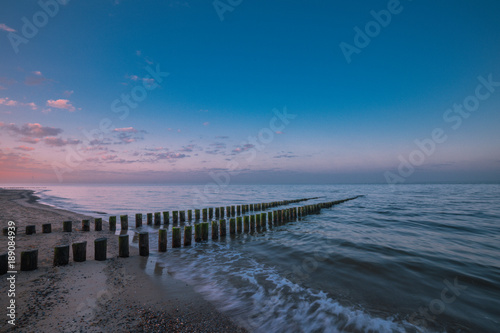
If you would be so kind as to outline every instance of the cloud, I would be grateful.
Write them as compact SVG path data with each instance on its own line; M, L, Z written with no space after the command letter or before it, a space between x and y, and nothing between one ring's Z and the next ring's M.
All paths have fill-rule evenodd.
M112 131L115 132L122 132L133 133L137 133L138 131L132 127L128 127L126 128L116 128Z
M233 155L234 154L238 154L249 150L255 147L255 145L251 144L245 144L242 146L238 146L232 150Z
M55 136L63 132L63 130L58 128L50 127L45 127L38 123L29 123L25 124L20 127L12 123L7 125L2 124L0 127L4 127L12 133L17 134L24 136L23 139L28 138L42 138L50 136Z
M67 90L65 91L64 91L63 95L64 93L64 95L69 97L70 96L75 92L72 90Z
M285 133L281 131L277 131L274 133L279 134L283 134Z
M293 158L297 157L297 155L287 154L282 154L274 156L274 158Z
M209 148L205 150L205 153L209 154L214 155L220 154L225 155L226 149L227 147L225 143L221 142L214 142L216 143L209 144Z
M0 85L0 90L5 90L8 88L4 88L6 87Z
M34 144L38 143L41 139L37 138L24 137L19 140L22 142L24 142Z
M46 137L44 140L45 144L55 147L60 147L68 145L72 145L81 143L81 140L73 139L64 139L56 137Z
M37 105L36 104L32 102L28 103L18 102L20 101L13 100L7 97L3 98L0 98L0 105L13 106L11 107L27 106L31 108L32 110L36 110L37 109Z
M33 71L32 74L40 76L42 76L42 75L41 71Z
M127 78L133 81L143 81L144 84L150 87L151 87L155 84L155 80L153 78L147 77L140 77L136 75L132 75L128 76L124 76Z
M71 112L74 112L76 109L71 103L69 100L65 99L59 99L57 100L47 100L47 101L46 105L50 107L61 109L65 109Z
M211 123L207 121L207 122L202 123L204 124L202 125L207 126Z
M168 152L157 153L149 152L142 155L146 156L153 157L153 161L163 160L180 159L185 158L190 156L182 153Z
M13 148L17 150L28 151L33 151L35 148L22 145L20 146Z
M48 81L50 81L48 79L42 76L41 72L37 71L36 72L32 72L34 75L27 76L25 79L24 84L28 86L34 86L43 84Z
M12 28L9 27L3 23L0 23L0 30L3 30L9 32L16 32L16 30Z
M226 136L217 136L214 138L219 139L227 139L230 137Z

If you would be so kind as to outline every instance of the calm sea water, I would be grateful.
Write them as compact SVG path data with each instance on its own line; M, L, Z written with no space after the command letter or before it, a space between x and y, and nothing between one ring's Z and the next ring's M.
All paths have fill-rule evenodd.
M200 294L250 330L257 332L500 332L500 185L406 185L393 188L382 185L303 185L229 186L220 191L214 187L204 194L203 186L50 186L36 191L45 203L98 217L102 216L221 206L321 196L316 202L330 201L360 195L366 196L324 210L319 214L253 235L243 235L179 249L168 249L167 253L153 253L145 271L159 279L168 273L194 286ZM144 226L142 230L150 230L151 244L156 244L154 227ZM137 230L129 230L130 235L135 235ZM132 215L129 224L134 225Z

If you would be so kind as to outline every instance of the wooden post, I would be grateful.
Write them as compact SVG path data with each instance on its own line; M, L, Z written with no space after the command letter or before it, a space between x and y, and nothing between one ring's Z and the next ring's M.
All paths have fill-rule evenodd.
M201 229L202 241L207 241L208 239L209 228L209 224L208 222L204 222L202 223L201 224Z
M208 216L211 220L213 217L213 207L210 207L209 210L209 216Z
M86 240L81 242L74 243L72 244L73 256L73 261L76 262L82 262L86 261L86 252L87 244Z
M241 213L244 214L246 213L246 205L241 205Z
M170 218L169 213L168 211L164 211L163 214L163 221L164 225L169 225Z
M232 207L228 206L226 208L226 215L227 217L231 217L231 208Z
M148 232L140 232L139 235L139 252L140 256L148 256L149 254L149 236Z
M212 238L213 240L218 239L219 235L217 234L219 234L219 230L217 221L212 221Z
M235 221L236 222L235 218L231 218L230 221L230 235L235 235L236 231L236 225Z
M269 227L272 227L273 225L273 215L272 211L269 211L268 214L268 223Z
M242 233L242 220L243 220L242 216L238 216L237 219L237 233Z
M135 216L135 224L136 228L138 228L142 226L142 215L141 213L137 213Z
M153 223L153 214L151 213L147 213L147 225L152 225Z
M266 215L268 214L264 213L261 213L261 227L264 229L266 229Z
M178 213L180 212L176 211L172 211L172 221L174 225L177 225L178 221Z
M256 214L255 216L255 220L256 228L259 229L261 228L261 216L260 214Z
M90 231L90 220L82 220L82 231L86 231L86 232Z
M250 215L250 231L251 233L255 232L255 215Z
M224 216L224 207L220 207L220 218L224 218L225 214Z
M50 223L48 224L43 224L42 227L42 233L51 233L51 225Z
M225 219L221 219L219 222L220 233L220 237L223 238L225 238L227 233L226 230L226 221Z
M30 226L26 226L26 235L36 234L36 226L34 225L28 225Z
M69 262L69 245L59 245L61 246L56 246L54 249L54 255L53 266L63 266L68 264Z
M155 212L154 215L154 225L158 226L161 225L161 212Z
M158 232L158 251L161 252L166 252L167 250L167 229L159 229Z
M215 210L215 218L218 219L219 219L220 215L220 207L216 207Z
M120 235L118 239L119 253L119 257L120 257L124 258L129 257L129 235L127 234L123 234L125 235Z
M21 254L21 271L31 271L37 269L38 259L38 250L30 250L26 251L22 251Z
M250 204L250 211L252 211L253 213L254 209L254 204Z
M200 220L200 209L195 209L195 220L198 221Z
M109 231L116 231L116 216L110 216L109 219Z
M95 231L102 231L102 218L95 218L94 221L94 227Z
M237 208L237 215L240 216L241 214L241 205L238 205Z
M232 217L236 216L236 209L234 205L232 206L231 207L231 216L234 216Z
M184 229L184 246L190 246L192 241L192 226L185 226Z
M188 221L191 221L192 219L192 210L188 210Z
M100 261L105 261L107 258L107 238L99 238L94 241L95 255L95 260Z
M172 247L175 248L181 247L181 231L180 227L173 227L172 230Z
M195 227L195 242L201 242L202 238L201 233L201 225L202 224L198 223L194 225Z
M7 274L8 270L8 254L6 253L0 255L0 276L6 274Z
M120 218L121 230L128 230L128 215L120 215Z
M249 216L247 215L245 216L244 217L244 232L247 233L249 232L250 220Z
M185 222L186 220L186 218L185 211L180 211L180 222Z
M207 221L208 217L208 209L206 208L204 208L202 212L203 214L203 221Z

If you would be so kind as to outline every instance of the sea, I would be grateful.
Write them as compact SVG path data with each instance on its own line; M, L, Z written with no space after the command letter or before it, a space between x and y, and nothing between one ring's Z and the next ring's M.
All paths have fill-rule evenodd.
M170 275L192 286L204 298L251 332L500 332L500 184L415 184L394 186L382 185L240 185L218 186L192 185L61 185L33 187L42 203L106 219L110 216L128 214L132 246L138 246L138 231L150 231L151 257L144 270L154 278L169 283L163 277ZM241 234L190 246L172 249L169 229L169 249L164 254L156 251L158 227L145 225L135 230L135 214L156 212L268 202L317 197L316 199L273 209L344 199L359 195L363 197L324 209L319 213L253 234Z

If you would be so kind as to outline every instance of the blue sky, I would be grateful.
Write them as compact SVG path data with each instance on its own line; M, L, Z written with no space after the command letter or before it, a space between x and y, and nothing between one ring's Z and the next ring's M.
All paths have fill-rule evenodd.
M479 91L489 94L468 117L461 116L460 125L455 130L457 112L444 117L448 109L474 95L481 78L500 83L499 55L500 51L500 4L496 1L359 1L344 3L325 1L140 1L61 1L23 2L4 0L0 18L0 182L192 182L201 183L229 175L231 183L359 183L404 183L434 181L500 181L500 87L490 91L484 85ZM367 35L367 26L378 30L368 30L369 43L347 59L340 46L342 42L356 48L356 26ZM430 139L434 129L442 129L446 138L427 153L414 142ZM147 91L126 115L112 108L125 105L121 96ZM270 129L274 117L285 110L293 116ZM106 130L92 140L84 132L99 131L101 121L107 122ZM373 11L382 18L389 12L391 22L375 23ZM39 30L30 37L26 21ZM150 74L158 69L163 74L155 78Z

